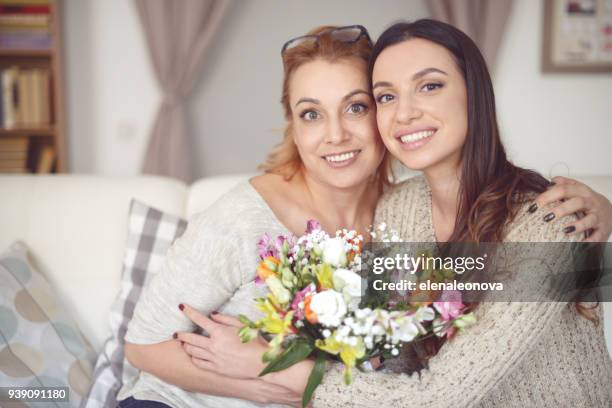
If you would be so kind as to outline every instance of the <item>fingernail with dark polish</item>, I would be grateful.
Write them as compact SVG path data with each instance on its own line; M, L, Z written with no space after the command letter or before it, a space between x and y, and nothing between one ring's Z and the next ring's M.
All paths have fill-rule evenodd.
M220 312L214 311L213 311L209 314L214 315L216 315Z
M549 222L555 218L555 214L551 212L552 213L548 213L543 219L545 222Z
M173 333L173 338L176 339L178 338L178 334L176 333L177 332Z
M538 208L537 203L533 203L528 209L529 214L530 213L534 213L537 209Z
M184 310L184 306L182 303L178 305L178 308L182 311Z
M569 227L565 227L563 231L568 234L574 232L576 230L575 226L567 226Z
M186 343L184 341L181 341L181 346L182 346Z

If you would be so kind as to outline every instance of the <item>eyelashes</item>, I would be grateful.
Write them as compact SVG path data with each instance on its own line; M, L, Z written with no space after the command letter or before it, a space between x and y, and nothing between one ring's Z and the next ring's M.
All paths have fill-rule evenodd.
M419 91L423 93L428 93L433 92L446 86L440 82L429 82L419 87ZM396 97L393 95L388 93L384 93L376 96L375 100L377 104L384 104L393 101Z
M362 102L353 102L345 109L344 113L354 116L362 116L368 113L370 109L370 105ZM306 109L299 113L299 118L307 122L313 122L318 120L322 118L322 114L316 110L312 109Z

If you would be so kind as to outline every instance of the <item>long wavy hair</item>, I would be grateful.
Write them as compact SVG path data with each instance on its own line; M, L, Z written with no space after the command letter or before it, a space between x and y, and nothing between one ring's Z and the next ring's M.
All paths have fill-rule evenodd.
M550 182L535 171L521 168L515 165L508 159L501 139L497 121L493 86L485 60L475 43L464 33L451 25L436 20L422 19L411 23L405 22L396 23L383 32L373 47L368 68L369 79L371 84L373 69L377 58L386 48L413 38L425 39L442 46L451 53L465 81L467 92L467 113L468 125L466 139L462 151L458 205L454 230L447 242L502 242L507 225L515 218L522 205L549 186ZM416 350L418 359L422 361L436 353L444 341L432 339ZM591 309L577 302L576 307L579 313L593 321L598 321Z

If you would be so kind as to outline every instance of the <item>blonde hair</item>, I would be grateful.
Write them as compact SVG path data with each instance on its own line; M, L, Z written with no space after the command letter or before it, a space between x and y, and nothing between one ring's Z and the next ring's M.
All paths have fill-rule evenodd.
M330 33L337 26L322 26L309 31L306 35L318 35L318 41L305 41L285 51L282 56L284 73L281 102L283 106L286 123L284 129L282 141L271 150L266 159L258 168L266 173L281 174L285 180L290 180L302 167L302 162L292 134L292 112L289 100L289 83L292 75L300 66L316 59L322 59L332 62L345 58L357 58L363 60L367 65L372 47L370 40L364 36L354 42L350 43L335 39ZM377 177L381 183L380 187L389 183L392 178L392 174L387 151L385 157L377 172Z

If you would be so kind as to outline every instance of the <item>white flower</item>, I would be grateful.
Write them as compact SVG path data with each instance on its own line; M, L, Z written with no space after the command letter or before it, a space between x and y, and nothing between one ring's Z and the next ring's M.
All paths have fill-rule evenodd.
M335 327L339 325L342 319L347 314L347 306L341 293L331 290L326 290L321 292L320 292L313 295L310 303L310 308L316 315L318 320L322 325Z
M332 279L334 285L334 289L346 295L350 296L350 298L360 298L362 294L362 280L360 276L356 273L354 271L342 268L339 268L334 271Z
M414 316L415 319L420 322L425 321L430 321L434 320L435 316L435 313L433 309L429 307L420 307L416 312Z
M382 222L384 223L381 223L378 227L379 230L381 231L385 231L387 226L386 223Z
M345 266L347 262L347 259L344 247L344 241L340 238L330 238L321 244L323 251L323 261L337 267Z
M414 324L411 318L404 318L399 323L399 327L393 335L393 340L399 341L406 342L412 341L419 333L418 327Z

